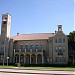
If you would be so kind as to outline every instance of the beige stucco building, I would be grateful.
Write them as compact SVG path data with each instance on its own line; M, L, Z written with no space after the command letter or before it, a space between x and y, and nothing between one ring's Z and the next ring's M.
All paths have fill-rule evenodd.
M10 30L11 20L11 16L7 13L8 14L3 14L2 17L1 33L0 39L1 43L0 41L0 63L3 63L1 62L6 63L7 61L7 57L9 57L9 63L14 63L29 64L67 64L68 62L68 43L67 36L63 33L62 29L62 25L58 25L58 31L55 31L55 33L45 33L29 34L21 34L17 33L17 35L10 38Z

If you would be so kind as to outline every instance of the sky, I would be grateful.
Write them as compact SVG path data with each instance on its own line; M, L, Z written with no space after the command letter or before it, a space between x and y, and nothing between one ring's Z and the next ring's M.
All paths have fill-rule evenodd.
M57 24L62 24L63 28L62 28L64 33L67 34L72 31L75 30L75 28L74 23L75 25L74 17L75 17L74 13L75 9L74 11L75 5L74 6L75 0L0 0L0 32L1 30L1 22L2 14L7 13L8 13L12 16L11 27L11 36L15 36L17 33L24 34L39 33L54 33L56 29L57 30L58 30L57 26L59 25Z

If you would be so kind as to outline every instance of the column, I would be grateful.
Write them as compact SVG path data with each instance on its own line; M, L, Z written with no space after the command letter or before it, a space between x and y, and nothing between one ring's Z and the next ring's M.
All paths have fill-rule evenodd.
M37 63L37 53L36 55L36 65Z
M26 48L25 51L26 53Z
M37 48L36 51L37 53Z
M31 63L31 54L30 56L30 65Z
M21 49L19 49L19 64L20 62L20 55Z
M24 55L24 65L25 63L25 56L27 55Z
M42 52L42 64L44 64L43 52L43 49Z
M13 63L15 63L16 62L15 58L16 60L15 55L15 50L14 48L14 53L13 60L14 58Z
M42 65L44 63L43 56L42 54Z

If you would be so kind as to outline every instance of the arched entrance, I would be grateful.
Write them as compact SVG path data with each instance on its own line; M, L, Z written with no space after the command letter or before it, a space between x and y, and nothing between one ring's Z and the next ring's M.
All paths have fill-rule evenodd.
M36 64L36 56L37 55L33 54L31 56L31 64Z
M19 55L17 53L15 56L15 63L19 63Z
M43 55L39 54L37 56L37 64L42 64L42 56Z
M30 56L31 55L27 54L25 60L26 58L25 62L26 64L30 64Z
M22 53L20 56L20 63L23 64L24 64L24 55Z

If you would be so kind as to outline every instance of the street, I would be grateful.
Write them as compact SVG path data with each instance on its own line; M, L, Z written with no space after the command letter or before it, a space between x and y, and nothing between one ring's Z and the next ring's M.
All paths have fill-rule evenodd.
M13 73L0 73L0 75L39 75L37 74L25 74ZM38 74L41 75L43 74Z
M75 71L53 71L49 70L51 71L47 70L32 70L20 69L0 69L0 75L16 75L14 74L19 75L75 75Z

